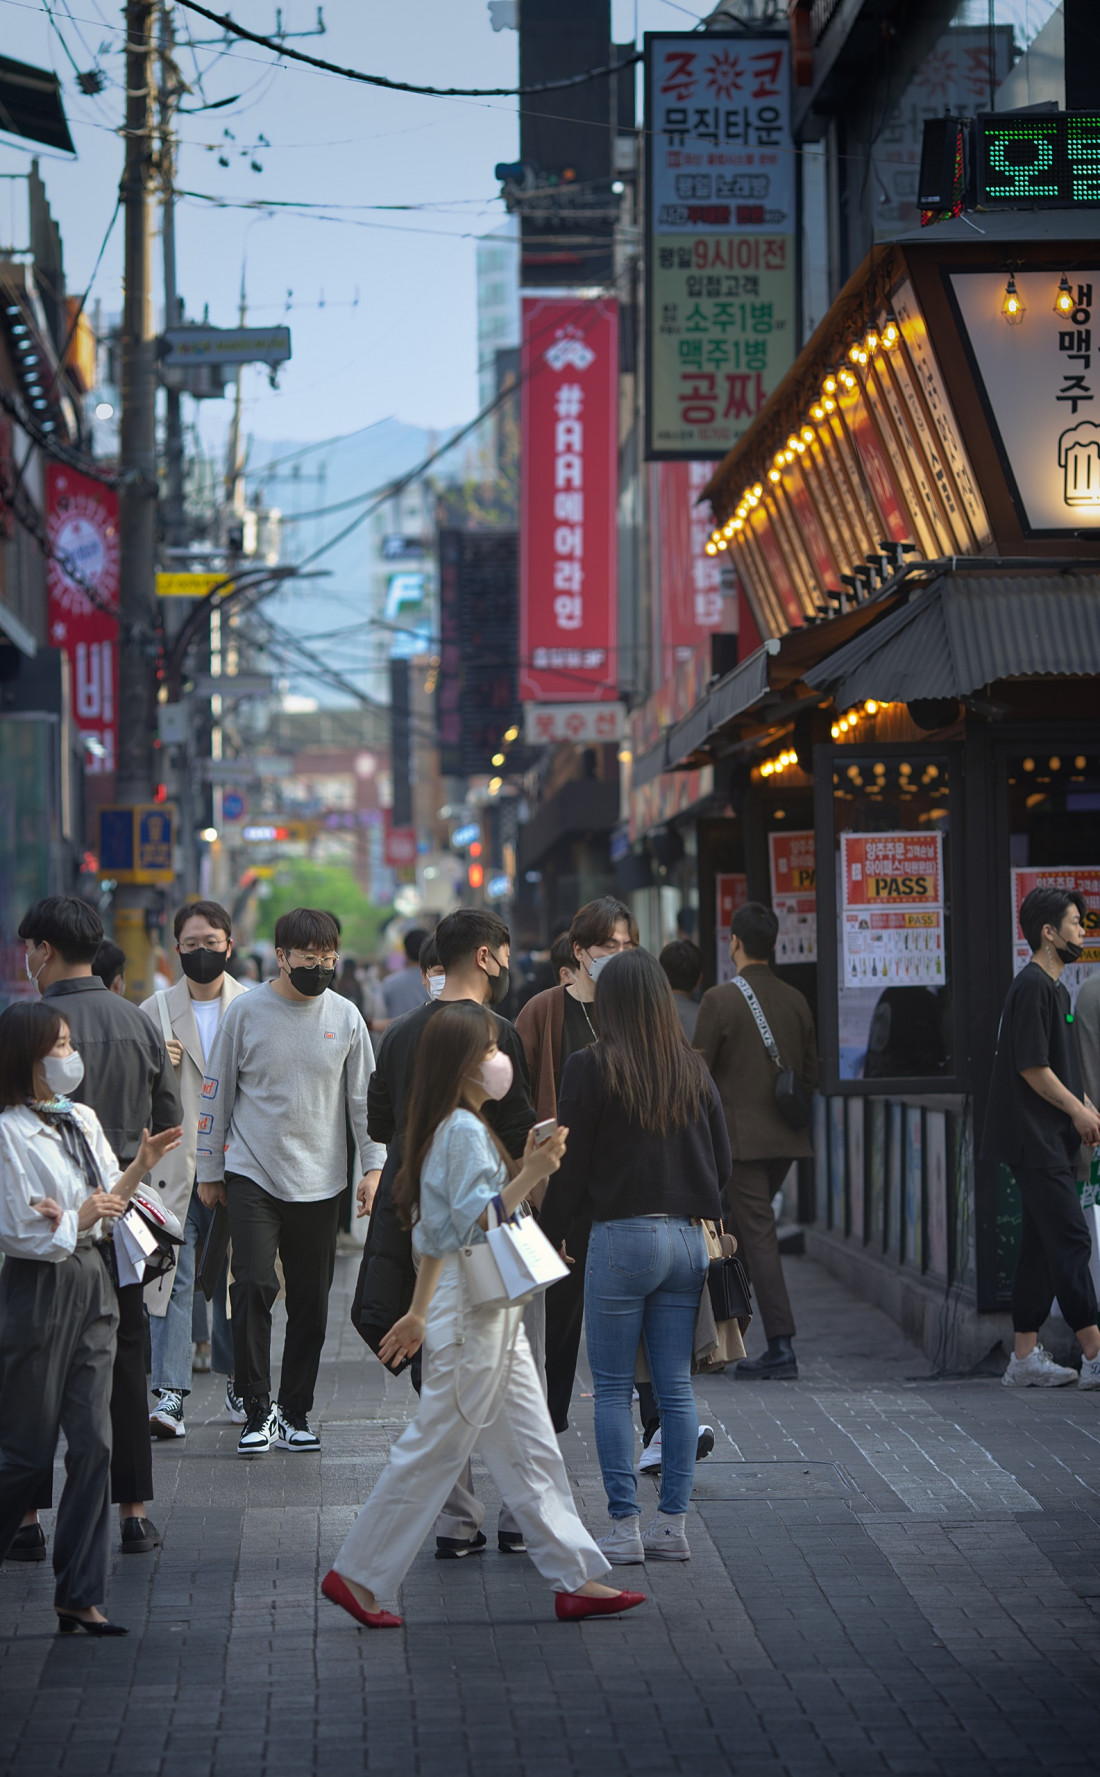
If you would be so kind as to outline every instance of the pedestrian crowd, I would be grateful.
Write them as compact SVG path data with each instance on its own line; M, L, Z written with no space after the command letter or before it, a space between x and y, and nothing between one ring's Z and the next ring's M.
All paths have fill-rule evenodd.
M183 1438L193 1370L220 1372L241 1458L320 1450L312 1413L344 1201L368 1223L351 1316L365 1343L394 1374L406 1370L420 1403L320 1588L362 1626L399 1626L388 1605L427 1538L441 1561L474 1557L489 1544L470 1462L476 1450L503 1500L495 1537L501 1555L529 1555L565 1620L626 1611L645 1595L606 1583L613 1567L689 1559L688 1516L695 1467L715 1441L695 1411L693 1369L730 1360L744 1380L796 1379L795 1326L780 1256L774 1203L793 1164L810 1155L809 1109L819 1067L807 1000L771 968L778 923L768 907L750 902L732 916L733 982L702 992L702 953L685 937L650 956L628 905L607 896L580 907L512 1021L511 934L494 912L463 908L405 939L405 964L383 983L377 1054L333 915L298 907L275 924L275 976L261 985L234 978L232 919L212 900L184 904L172 927L180 973L137 1007L124 998L125 960L86 901L53 896L28 910L19 928L36 997L8 1005L0 1026L0 1559L46 1561L57 1438L66 1437L66 1478L51 1540L60 1633L125 1634L104 1615L113 1502L123 1554L155 1549L153 1441ZM1078 1379L1037 1343L1055 1294L1082 1347L1081 1387L1100 1387L1100 1329L1074 1172L1081 1144L1100 1143L1100 1118L1082 1082L1081 1061L1100 1068L1100 990L1081 990L1076 1025L1061 972L1080 952L1084 908L1074 894L1036 889L1020 914L1033 959L1012 985L1002 1021L984 1151L1013 1167L1025 1209L1013 1307L1016 1346L1005 1384L1055 1386ZM582 1336L594 1385L595 1436L610 1525L595 1536L577 1514L556 1435L567 1429ZM761 1358L745 1359L737 1281L751 1282L767 1343ZM277 1385L272 1372L272 1312L284 1297L286 1326ZM637 1479L659 1473L657 1510L642 1513Z

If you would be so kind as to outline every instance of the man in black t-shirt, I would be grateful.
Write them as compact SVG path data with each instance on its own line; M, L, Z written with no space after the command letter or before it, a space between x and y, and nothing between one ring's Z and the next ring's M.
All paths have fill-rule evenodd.
M1060 1386L1074 1381L1074 1369L1056 1364L1038 1342L1038 1331L1057 1297L1061 1313L1074 1330L1084 1355L1079 1381L1082 1388L1100 1388L1100 1340L1096 1295L1089 1269L1091 1240L1076 1190L1075 1163L1080 1145L1100 1145L1100 1115L1083 1091L1070 996L1060 978L1066 964L1081 957L1086 906L1081 895L1053 887L1037 887L1026 896L1020 909L1020 925L1033 957L1010 986L1001 1019L982 1144L982 1158L1004 1162L1011 1168L1022 1198L1022 1231L1012 1295L1015 1348L1002 1382L1008 1386Z

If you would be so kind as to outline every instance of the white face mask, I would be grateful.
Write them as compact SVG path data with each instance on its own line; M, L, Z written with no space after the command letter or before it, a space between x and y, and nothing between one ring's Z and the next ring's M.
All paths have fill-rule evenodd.
M38 1066L50 1091L59 1096L67 1096L79 1087L84 1077L84 1063L79 1053L74 1051L67 1056L46 1056Z
M25 971L28 979L37 989L39 976L45 967L45 963L42 964L37 972L32 972L29 961L29 952L25 956Z
M428 989L431 1000L436 1000L440 998L445 987L446 981L445 975L433 975L428 978Z

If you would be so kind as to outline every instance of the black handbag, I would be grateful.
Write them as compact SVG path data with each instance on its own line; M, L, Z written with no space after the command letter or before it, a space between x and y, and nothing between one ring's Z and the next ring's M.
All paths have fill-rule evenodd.
M756 995L742 976L737 976L732 984L740 990L748 1005L768 1053L778 1070L774 1090L775 1104L780 1116L791 1129L802 1130L809 1126L812 1114L812 1096L801 1077L794 1068L783 1066L776 1043Z
M736 1255L710 1261L707 1275L707 1284L716 1323L733 1320L746 1321L753 1317L749 1281L741 1260Z

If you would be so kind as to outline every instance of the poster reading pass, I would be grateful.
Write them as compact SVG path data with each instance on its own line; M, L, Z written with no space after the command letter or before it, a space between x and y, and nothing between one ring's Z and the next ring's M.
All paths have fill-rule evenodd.
M847 988L889 984L942 986L945 980L944 907L942 839L941 833L898 832L875 834L841 834L842 873L843 981Z
M772 906L779 922L775 959L777 963L790 964L817 962L816 875L813 831L774 831L769 834L769 847Z
M1100 966L1100 867L1077 866L1012 868L1013 948L1013 972L1018 974L1030 959L1031 951L1020 930L1019 913L1024 898L1036 887L1056 887L1083 895L1087 908L1085 919L1086 941L1081 960L1064 968L1062 979L1074 1002L1082 982Z

